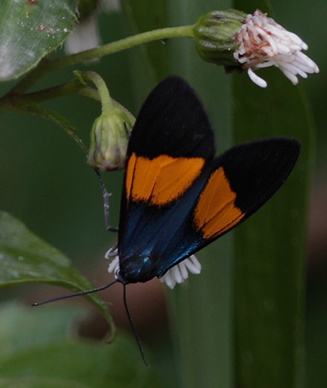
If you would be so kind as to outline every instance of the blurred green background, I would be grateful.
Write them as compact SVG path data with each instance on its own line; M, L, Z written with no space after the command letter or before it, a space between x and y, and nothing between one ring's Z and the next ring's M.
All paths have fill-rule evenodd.
M22 220L34 232L48 242L63 251L94 285L101 285L108 282L107 264L103 259L104 253L115 241L115 235L108 233L104 227L102 194L94 173L86 164L85 155L62 129L39 118L8 113L0 117L0 207ZM326 387L327 375L326 363L327 357L327 194L327 135L325 131L327 124L326 107L326 70L327 3L323 0L271 0L276 21L297 34L309 45L308 55L320 66L320 73L300 80L311 104L317 127L317 144L316 167L313 185L309 226L307 304L306 311L307 387ZM112 96L136 115L142 101L148 93L152 85L152 80L138 82L137 96L129 92L135 56L139 55L139 51L135 50L132 54L123 52L78 68L92 69L101 74L109 86ZM167 339L161 325L167 325L165 318L164 289L157 283L150 282L131 291L136 301L132 301L131 308L137 326L148 333L148 345ZM65 98L45 104L51 109L57 110L71 119L79 129L79 136L88 144L89 131L95 118L100 114L100 104L78 96ZM127 36L131 32L122 13L99 15L100 30L103 42L108 42ZM50 287L38 287L29 285L1 293L1 301L12 297L30 302L54 296L54 289ZM108 190L114 192L110 202L112 223L117 226L118 219L122 173L117 172L105 175ZM113 310L115 321L122 326L127 326L125 314L120 308L121 290L109 290L107 299L114 302ZM36 87L41 88L69 80L73 69L66 69L40 82ZM151 287L151 296L146 307L137 303ZM12 83L0 84L1 95L11 87ZM149 327L155 327L154 332L149 333ZM187 20L191 24L195 20Z

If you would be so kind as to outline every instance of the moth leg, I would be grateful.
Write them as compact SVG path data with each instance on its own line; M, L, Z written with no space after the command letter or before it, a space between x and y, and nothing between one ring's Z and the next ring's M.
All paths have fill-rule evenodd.
M98 170L94 170L96 173L98 177L102 191L103 195L104 205L104 214L106 229L109 231L114 232L118 232L118 228L113 226L112 227L110 223L109 210L109 199L111 195L112 194L108 192L106 188L103 180Z

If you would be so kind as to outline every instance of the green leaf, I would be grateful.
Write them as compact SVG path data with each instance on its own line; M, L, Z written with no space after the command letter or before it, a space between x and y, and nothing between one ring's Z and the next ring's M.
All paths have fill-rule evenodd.
M31 69L36 66L41 59L62 44L72 30L76 19L76 11L79 0L53 0L49 1L33 0L20 0L16 1L8 0L1 0L0 25L1 25L0 36L0 80L4 81L17 78Z
M0 262L1 266L0 279L0 290L15 285L30 283L45 283L57 285L76 291L82 291L93 288L92 286L79 271L74 268L67 257L32 233L19 221L5 212L0 212ZM98 294L88 294L85 297L100 310L110 324L112 330L114 331L114 326L110 315L106 305Z
M243 225L235 230L236 246L236 348L238 380L248 386L297 387L303 370L304 255L306 244L305 234L307 222L308 194L312 167L312 141L311 122L306 102L303 98L302 93L280 74L273 70L263 77L269 82L266 91L250 84L246 74L235 76L234 83L236 96L235 115L235 134L237 142L272 136L288 136L298 138L302 143L301 154L294 171L289 179L276 195L255 215Z
M64 341L24 351L12 357L8 357L1 360L2 370L2 376L25 379L28 377L35 378L35 376L51 383L56 382L58 387L65 386L68 381L79 384L84 387L95 388L119 387L119 388L132 386L139 387L157 387L158 385L150 378L151 374L144 364L133 342L121 336L112 344L97 344L90 342Z
M0 305L0 359L15 355L29 349L59 341L68 336L76 335L76 323L82 321L89 315L88 310L79 306L50 305L37 309L31 307L27 307L11 302L7 302ZM48 318L51 313L51 319ZM23 326L20 322L24 322Z
M233 75L235 101L234 110L235 137L236 143L273 136L289 136L299 139L302 143L301 155L291 176L277 194L255 215L243 225L235 230L236 251L235 274L235 308L236 364L237 382L238 386L281 388L301 387L304 383L303 374L304 367L303 352L304 278L304 261L306 245L306 234L308 199L312 169L312 148L313 138L311 113L300 87L295 87L279 70L270 68L258 71L258 75L264 78L268 83L268 88L262 89L253 84L245 73ZM266 11L268 7L264 1L254 6ZM244 2L236 1L234 7L241 7Z
M29 378L31 377L26 378L22 378L4 379L0 378L0 384L1 388L89 388L82 384L76 384L76 382L73 386L71 380L57 382L57 380L51 381L47 379L39 378Z
M58 381L59 380L50 381L49 379L39 378L32 378L28 377L26 378L12 378L8 379L4 378L0 378L0 386L3 388L90 388L83 384L73 383L73 386L71 380L62 381L64 380Z
M56 306L45 307L46 313L40 309L25 308L15 305L4 305L0 310L0 341L1 345L0 354L1 374L0 387L47 388L108 388L106 387L121 388L134 386L147 388L159 386L152 369L145 367L133 337L128 335L121 335L112 343L108 344L103 342L74 338L71 334L71 324L85 314L84 309L69 309ZM60 330L56 330L56 325L60 325ZM51 328L56 332L52 333Z

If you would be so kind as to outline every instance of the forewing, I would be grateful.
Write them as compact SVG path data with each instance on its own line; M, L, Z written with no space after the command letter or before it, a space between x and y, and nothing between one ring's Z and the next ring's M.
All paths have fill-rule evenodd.
M175 76L171 76L162 81L149 95L142 107L138 116L129 141L128 154L129 158L134 153L138 156L142 156L151 160L162 155L168 155L172 157L190 157L188 158L200 157L206 159L213 158L215 151L215 141L213 131L206 112L200 100L193 90L185 81L180 78Z
M183 223L183 214L188 214L194 205L197 198L195 194L185 203L177 216L172 210L185 194L199 178L207 162L212 160L215 152L214 135L207 115L200 100L187 83L178 77L169 77L157 86L148 97L141 109L129 141L128 156L122 199L119 232L119 253L122 266L124 261L147 252L151 253L159 245L163 251L174 229L166 232L165 226L177 217ZM163 263L167 258L161 257Z

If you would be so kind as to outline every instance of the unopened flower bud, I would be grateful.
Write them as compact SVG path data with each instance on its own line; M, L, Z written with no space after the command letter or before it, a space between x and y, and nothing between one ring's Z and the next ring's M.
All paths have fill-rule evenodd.
M247 16L246 14L240 11L231 9L232 10L220 11L212 11L202 16L195 25L193 31L195 36L196 46L199 53L202 58L207 61L226 66L241 67L241 64L234 58L233 54L240 44L235 38L236 34L241 30L243 23Z
M95 121L91 131L90 146L88 156L88 164L102 171L119 170L125 168L125 163L129 134L132 127L131 121L123 110L118 108L114 108L107 113L102 113Z

